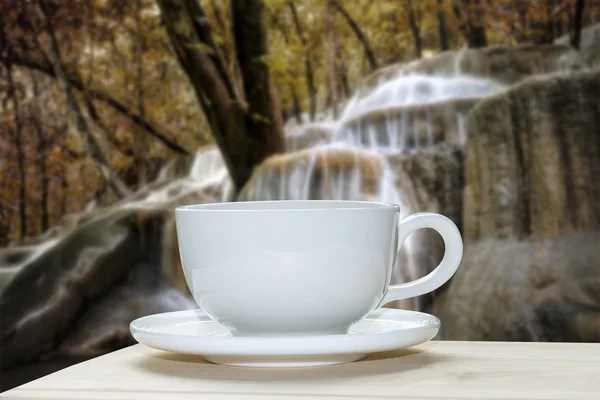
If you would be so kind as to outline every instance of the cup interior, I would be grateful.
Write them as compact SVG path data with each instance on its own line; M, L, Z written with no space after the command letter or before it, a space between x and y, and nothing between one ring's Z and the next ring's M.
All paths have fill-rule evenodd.
M395 205L386 203L363 201L331 200L275 200L273 201L251 201L229 202L200 204L181 206L176 208L177 211L211 211L234 212L266 212L289 211L329 211L370 210L374 209L395 207Z

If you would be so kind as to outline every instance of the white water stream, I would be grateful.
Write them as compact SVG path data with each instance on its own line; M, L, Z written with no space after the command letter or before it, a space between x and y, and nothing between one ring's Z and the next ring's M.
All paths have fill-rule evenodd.
M395 173L387 159L388 154L402 154L433 146L447 138L440 136L438 124L445 124L448 132L455 132L453 140L463 143L466 139L465 122L465 108L455 107L458 103L485 97L501 89L498 85L489 80L459 75L447 77L420 75L402 75L388 80L372 88L359 91L348 102L339 119L329 120L298 127L287 134L291 144L286 154L273 157L257 169L240 197L244 200L311 199L367 200L395 203L401 206L403 217L413 212L403 201L403 194L398 190ZM198 151L186 172L176 172L175 162L168 165L162 170L155 184L146 188L129 201L121 203L119 207L144 208L176 203L192 194L211 192L206 201L231 201L231 182L219 150L213 147ZM411 263L413 247L410 236L402 248L407 254L408 265L399 265L394 274L394 283L402 282L403 271L417 270ZM50 241L34 250L28 259L53 246Z

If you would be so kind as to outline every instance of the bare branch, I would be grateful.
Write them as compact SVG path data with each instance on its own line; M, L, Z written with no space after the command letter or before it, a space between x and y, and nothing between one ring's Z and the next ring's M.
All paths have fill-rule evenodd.
M45 3L41 1L38 6L38 15L41 21L44 26L44 30L47 36L50 50L49 55L57 81L62 88L69 106L75 116L77 129L84 135L88 149L93 159L97 162L101 172L104 177L110 184L114 191L120 196L124 196L130 194L129 190L112 168L102 151L83 115L70 83L67 79L63 71L61 57L55 33L51 23L47 16L48 14Z
M361 43L364 49L371 71L378 69L378 64L374 53L366 36L362 31L356 22L351 16L348 11L344 8L339 0L335 0L334 4L336 8L347 22Z
M218 59L214 59L214 45L211 38L205 33L210 31L205 19L198 21L198 16L204 16L201 6L197 0L158 0L163 22L178 60L192 83L198 100L210 124L213 135L220 149L236 190L240 190L250 177L255 167L261 163L266 157L284 150L283 129L277 98L272 85L269 68L266 62L267 50L266 33L264 27L264 4L262 0L244 1L232 0L232 17L237 58L241 69L247 106L241 103L224 77Z
M133 112L124 104L120 102L108 94L98 90L86 87L81 78L76 72L63 69L64 75L71 86L83 92L89 98L101 101L105 103L143 129L162 143L166 147L175 152L180 154L187 155L191 153L189 152L175 142L169 139L147 120ZM0 60L5 62L9 61L16 65L36 70L44 73L58 80L55 72L50 62L39 61L27 53L11 53L8 60L6 57Z
M305 74L307 83L309 98L309 108L310 120L314 121L316 117L317 105L317 91L315 83L315 80L311 57L311 53L312 53L308 47L307 41L294 3L294 0L290 0L288 4L292 15L292 19L299 39L301 44L304 48L305 54L304 60L305 70Z

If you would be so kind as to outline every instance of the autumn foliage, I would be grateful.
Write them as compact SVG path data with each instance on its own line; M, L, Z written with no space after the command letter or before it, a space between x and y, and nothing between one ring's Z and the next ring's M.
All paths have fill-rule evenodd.
M199 101L197 85L173 44L169 23L159 6L168 7L170 1L138 0L0 0L0 246L38 236L69 213L80 212L91 204L105 205L147 183L168 160L178 155L194 153L196 148L219 140L213 120L207 117L207 107ZM576 47L578 28L600 20L600 0L491 1L479 0L266 0L262 20L268 39L268 52L260 61L265 64L274 89L272 106L284 121L309 122L327 108L339 109L363 76L377 68L450 49L496 44L537 43L551 42L561 35L571 34ZM195 44L223 69L230 84L230 97L241 102L242 110L248 94L258 90L240 64L240 46L247 49L253 43L240 43L241 34L237 39L230 1L204 0L197 2L205 18L193 21L212 34L212 43L207 47L202 40ZM255 121L268 111L249 104ZM263 156L248 161L252 167ZM256 129L246 120L246 129Z

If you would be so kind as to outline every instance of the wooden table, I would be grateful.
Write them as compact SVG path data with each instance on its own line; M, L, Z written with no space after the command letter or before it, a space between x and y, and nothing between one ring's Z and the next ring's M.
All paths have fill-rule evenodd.
M0 398L9 399L193 399L239 399L266 400L300 398L307 399L527 399L600 399L600 344L464 342L433 342L400 351L373 355L362 361L343 365L297 369L258 369L231 367L208 364L198 357L166 353L138 345L78 364L1 394Z

